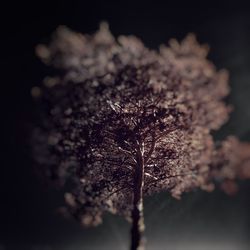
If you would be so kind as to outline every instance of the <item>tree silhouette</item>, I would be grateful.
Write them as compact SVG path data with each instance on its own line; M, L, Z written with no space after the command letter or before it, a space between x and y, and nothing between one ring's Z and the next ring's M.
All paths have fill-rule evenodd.
M163 45L158 52L145 48L140 40L132 36L120 36L116 41L110 33L107 24L102 23L99 31L92 35L82 35L71 31L64 27L59 27L49 45L38 45L37 54L47 64L57 69L56 76L45 78L44 86L32 88L32 93L40 104L41 122L34 132L34 154L38 164L50 178L60 184L70 179L74 184L74 188L65 195L68 212L86 226L101 224L103 211L107 211L124 216L132 223L131 232L131 250L144 248L143 234L144 230L143 203L144 196L168 190L175 198L180 198L181 194L197 188L212 191L217 182L227 193L233 193L236 189L235 178L250 178L250 144L242 143L232 136L220 143L214 143L211 131L219 129L227 120L231 108L224 103L223 99L228 93L228 75L225 70L217 71L214 65L206 59L208 48L197 43L195 37L190 34L180 44L175 40L171 40L168 47Z

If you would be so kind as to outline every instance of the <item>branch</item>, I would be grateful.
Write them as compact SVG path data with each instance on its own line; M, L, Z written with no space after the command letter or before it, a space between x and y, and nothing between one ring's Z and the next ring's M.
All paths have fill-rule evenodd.
M145 175L149 177L155 179L153 180L158 180L158 178L153 176L150 174L145 172Z
M134 161L135 162L136 162L136 158L135 160L133 153L120 147L118 147L118 151L119 150L126 154L130 156L132 156L132 158Z
M148 183L149 184L151 184L155 182L166 180L171 178L185 176L191 175L195 175L197 173L193 172L186 172L188 173L184 173L175 175L164 176L163 178L158 178Z
M145 160L145 165L146 165L151 156L154 151L156 142L155 136L155 132L154 132L150 135L152 135L152 142L150 150Z
M164 132L162 132L159 136L158 135L155 139L156 142L164 136L176 130L176 128L173 128L168 130Z
M112 192L108 195L105 197L104 197L102 201L108 199L113 195L123 190L125 190L131 187L129 186L123 186L119 188Z

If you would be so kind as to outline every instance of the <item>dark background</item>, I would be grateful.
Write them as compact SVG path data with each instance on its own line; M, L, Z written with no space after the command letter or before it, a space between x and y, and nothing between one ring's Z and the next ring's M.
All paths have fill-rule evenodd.
M211 51L209 58L220 68L227 68L230 72L230 85L232 90L228 101L234 105L235 109L228 124L223 127L221 131L216 133L216 138L222 138L228 134L235 134L243 140L250 140L250 8L239 4L235 5L227 2L211 6L202 1L199 5L195 4L150 1L146 2L126 1L52 1L16 2L11 1L2 9L1 34L1 62L3 71L1 79L1 107L2 143L0 173L0 249L48 250L105 249L128 249L129 225L121 218L109 215L105 217L104 224L96 228L82 229L75 221L67 221L55 213L56 208L63 204L63 194L43 184L34 174L27 139L32 126L35 112L30 94L31 87L39 84L49 71L34 55L34 46L41 42L46 42L58 25L64 24L77 31L88 33L96 30L100 21L105 20L109 22L111 30L115 36L122 34L133 34L141 38L149 48L157 48L159 44L167 42L172 36L181 39L189 32L196 33L199 41L211 45ZM165 193L147 199L145 203L148 245L148 249L193 250L241 250L250 248L250 182L241 183L241 189L237 196L229 197L218 190L212 193L198 191L185 195L181 201L176 201Z

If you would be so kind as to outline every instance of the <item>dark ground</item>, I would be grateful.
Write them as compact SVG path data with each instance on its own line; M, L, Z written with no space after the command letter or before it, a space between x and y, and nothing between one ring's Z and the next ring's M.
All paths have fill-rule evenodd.
M222 138L228 134L236 134L243 140L250 140L250 8L228 4L211 7L202 2L200 6L162 3L155 1L144 3L117 1L90 1L86 3L78 1L35 1L33 4L10 2L7 9L1 8L5 15L2 22L1 39L4 43L1 49L1 62L4 67L1 85L1 124L3 128L0 173L0 249L36 250L119 249L127 249L129 226L124 220L110 215L106 217L103 225L93 229L82 229L75 221L68 221L55 214L55 209L63 203L62 193L45 186L34 176L27 141L34 114L33 104L30 95L30 87L39 84L48 71L34 55L34 48L36 44L47 40L58 25L64 24L75 30L86 33L95 31L100 21L107 20L114 35L125 34L133 34L141 38L147 46L154 48L173 37L181 39L189 32L196 33L199 41L210 44L211 48L210 58L220 68L228 68L231 74L230 83L232 91L228 101L236 107L229 122L216 136ZM146 217L148 249L191 250L241 250L250 249L250 183L242 183L241 190L237 196L229 197L219 191L208 194L200 191L185 195L181 201L174 200L167 194L160 194L146 200Z

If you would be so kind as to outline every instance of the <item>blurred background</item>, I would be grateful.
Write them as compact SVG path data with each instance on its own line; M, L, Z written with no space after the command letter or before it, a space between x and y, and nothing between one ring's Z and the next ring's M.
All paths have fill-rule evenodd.
M66 220L56 213L56 209L63 204L63 193L45 185L34 174L27 141L35 114L34 106L30 94L31 87L40 84L42 80L50 71L35 57L34 48L39 43L49 41L51 33L60 25L65 25L78 32L93 33L103 19L109 22L111 31L115 36L132 34L138 36L150 48L156 48L173 37L181 39L189 32L194 32L201 43L208 43L211 48L209 59L213 61L218 68L227 68L230 72L231 93L227 101L235 106L230 121L215 135L219 140L229 134L238 135L243 141L250 141L250 9L239 4L235 5L227 2L211 6L201 1L200 5L188 3L160 1L84 1L43 1L30 3L21 0L17 3L9 1L7 8L1 8L2 12L1 40L4 44L1 48L1 63L4 67L1 83L1 120L3 139L1 154L0 177L0 250L71 250L128 249L129 241L129 224L121 218L109 215L105 216L103 225L96 228L84 229L75 221ZM235 197L230 197L218 190L212 193L197 191L184 195L181 201L176 201L166 193L147 198L145 202L146 234L148 241L148 250L243 250L250 249L250 182L243 182L240 191Z

